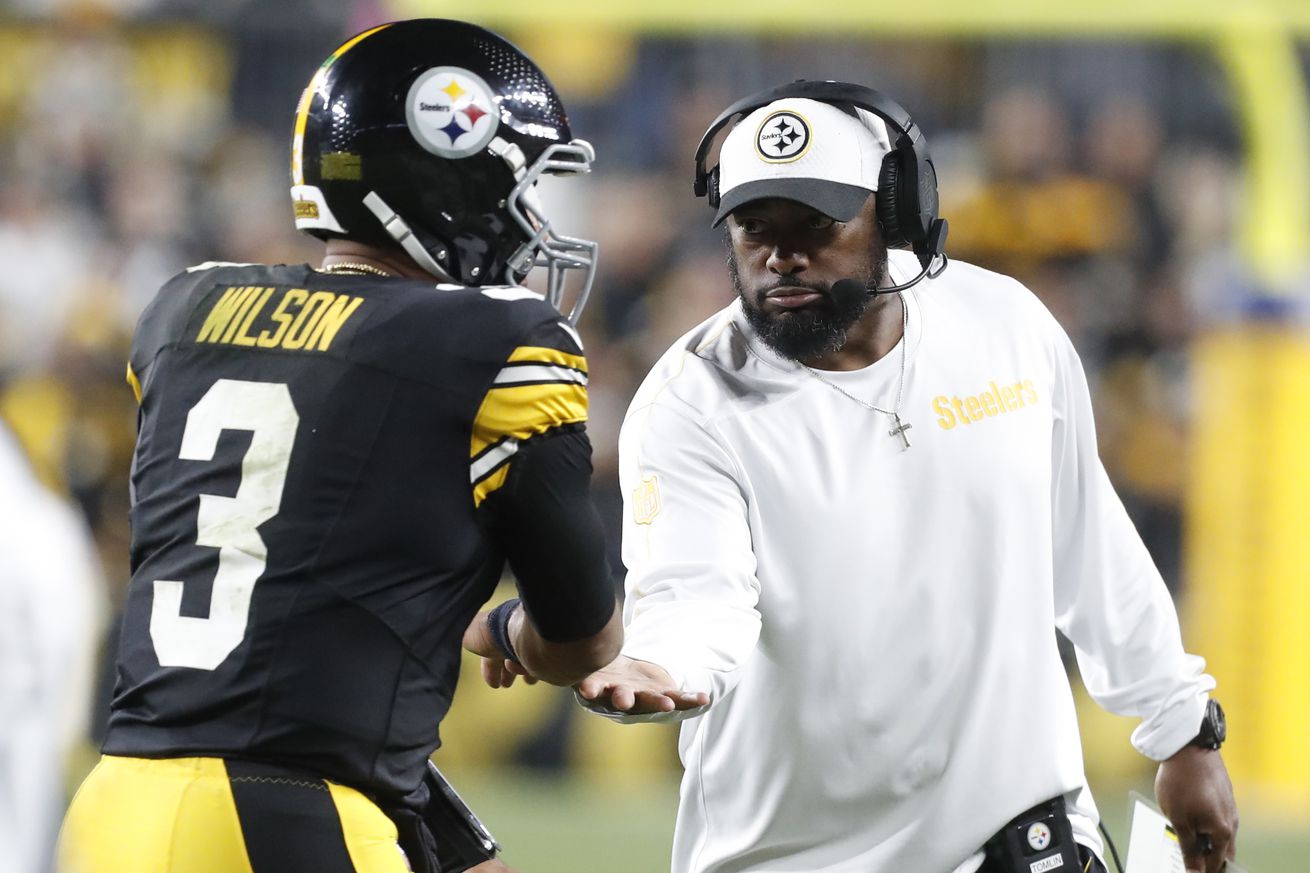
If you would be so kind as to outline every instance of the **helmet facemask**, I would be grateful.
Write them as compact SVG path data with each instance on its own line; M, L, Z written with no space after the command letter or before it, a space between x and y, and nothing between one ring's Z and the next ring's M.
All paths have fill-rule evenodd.
M576 139L570 142L548 146L541 155L523 174L507 198L506 208L513 219L530 237L510 259L509 269L515 283L521 280L533 266L539 266L547 269L547 300L564 314L570 323L576 324L588 299L597 268L598 244L594 241L564 235L557 232L544 212L535 186L543 174L577 174L590 172L595 157L593 147L584 140ZM582 271L581 284L573 304L566 314L562 305L569 271Z

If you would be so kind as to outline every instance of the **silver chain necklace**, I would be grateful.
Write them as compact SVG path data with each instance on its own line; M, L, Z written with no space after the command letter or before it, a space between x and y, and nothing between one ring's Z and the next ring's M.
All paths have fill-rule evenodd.
M881 413L889 416L895 421L895 426L887 432L892 436L898 436L903 440L903 449L908 449L911 445L905 432L913 427L909 422L903 423L899 413L902 402L909 340L908 335L908 308L903 292L897 292L902 306L902 330L900 364L897 395L893 408L889 410L866 401L849 392L836 383L823 376L820 372L802 363L797 362L809 375L870 411Z

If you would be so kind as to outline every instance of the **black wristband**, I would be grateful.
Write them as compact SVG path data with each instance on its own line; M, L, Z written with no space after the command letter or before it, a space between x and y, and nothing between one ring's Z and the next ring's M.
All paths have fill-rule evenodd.
M520 598L513 598L497 606L488 614L487 623L493 641L505 654L507 658L517 664L521 664L510 638L509 629L509 622L513 611L520 606Z

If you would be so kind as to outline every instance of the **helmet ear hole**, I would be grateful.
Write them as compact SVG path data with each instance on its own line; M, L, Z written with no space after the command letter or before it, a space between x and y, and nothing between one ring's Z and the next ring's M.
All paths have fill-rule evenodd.
M875 195L876 201L876 214L884 235L884 244L890 247L902 247L908 243L902 227L901 217L903 213L901 185L903 176L901 172L901 156L899 150L893 150L885 155L880 170L878 190Z

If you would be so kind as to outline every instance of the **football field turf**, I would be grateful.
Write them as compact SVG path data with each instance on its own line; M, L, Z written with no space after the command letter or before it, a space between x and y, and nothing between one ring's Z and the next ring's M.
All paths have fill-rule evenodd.
M580 778L541 776L526 771L496 770L450 774L457 788L505 847L504 860L519 873L667 873L677 792L676 782L670 780L650 782L642 788L597 787ZM1310 828L1273 827L1251 819L1245 812L1239 839L1239 857L1252 873L1304 873L1310 869ZM1108 827L1126 862L1128 793L1129 786L1150 796L1150 784L1127 786L1094 786Z

